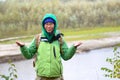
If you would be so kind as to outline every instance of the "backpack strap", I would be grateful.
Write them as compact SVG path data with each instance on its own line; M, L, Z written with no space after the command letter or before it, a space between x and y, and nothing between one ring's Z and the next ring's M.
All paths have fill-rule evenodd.
M41 37L41 33L39 34L37 34L35 38L36 42L36 48L38 49L40 42Z
M37 50L38 49L40 42L41 36L41 32L39 35L38 33L35 37L36 45ZM33 67L35 67L35 63L37 59L37 52L34 56L33 65Z
M58 39L60 46L60 53L63 54L62 47L63 42L62 37L61 35L59 39Z

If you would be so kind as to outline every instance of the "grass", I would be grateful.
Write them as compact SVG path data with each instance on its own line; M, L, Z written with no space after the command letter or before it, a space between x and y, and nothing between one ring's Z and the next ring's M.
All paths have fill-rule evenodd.
M66 36L70 36L72 37L66 38L64 38L68 41L82 40L94 39L98 39L101 38L110 37L108 35L104 35L103 33L112 32L120 32L120 27L92 27L90 28L85 28L71 29L61 29L61 30L64 34ZM71 38L73 37L72 36L77 36L75 37Z
M112 32L120 32L120 27L92 27L88 28L83 28L69 29L60 29L61 32L64 33L64 37L66 41L71 41L84 40L93 39L97 39L101 38L110 37L108 35L104 35L103 33ZM34 38L32 37L28 37L30 38L19 39L19 41L26 42L32 42L30 41ZM0 42L0 44L6 44L15 43L16 40L11 40L13 41L8 41Z
M28 37L30 38L25 38L12 40L2 41L1 40L0 44L12 44L13 42L13 45L16 41L27 42L32 42L30 41L34 38L32 37Z
M80 35L93 34L103 33L108 32L119 32L120 31L120 27L89 27L91 28L87 27L89 28L84 28L70 29L61 29L62 32L67 36Z

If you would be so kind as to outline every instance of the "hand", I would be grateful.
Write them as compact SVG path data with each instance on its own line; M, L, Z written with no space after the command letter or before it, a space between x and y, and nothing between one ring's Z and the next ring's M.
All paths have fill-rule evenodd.
M21 47L25 45L24 43L17 41L16 40L16 44Z
M82 44L81 42L78 42L73 45L76 47L76 48Z

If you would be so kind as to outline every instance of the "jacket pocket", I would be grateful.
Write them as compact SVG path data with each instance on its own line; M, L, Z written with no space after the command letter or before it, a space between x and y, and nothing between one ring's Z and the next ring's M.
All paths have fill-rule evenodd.
M55 59L56 57L55 45L53 48L53 52Z

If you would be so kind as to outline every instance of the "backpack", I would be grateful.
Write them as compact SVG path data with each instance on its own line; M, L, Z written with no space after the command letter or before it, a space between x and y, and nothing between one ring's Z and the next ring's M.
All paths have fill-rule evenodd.
M63 42L62 38L63 34L61 33L60 33L57 35L60 46L60 53L62 54L63 53L62 50L62 46ZM40 42L41 38L41 34L42 33L38 34L35 36L36 44L36 48L38 49ZM33 63L33 67L35 67L35 63L37 59L37 52L34 57Z

